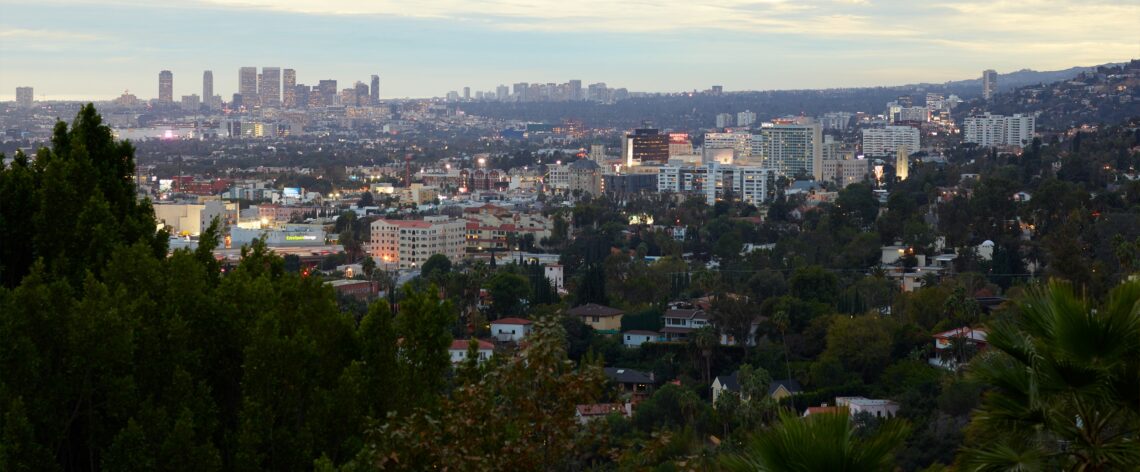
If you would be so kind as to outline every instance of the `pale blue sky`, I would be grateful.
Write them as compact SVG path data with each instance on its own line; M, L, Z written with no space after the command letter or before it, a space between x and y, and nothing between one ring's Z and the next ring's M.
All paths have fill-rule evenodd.
M16 86L34 85L37 98L107 99L128 89L143 99L157 96L157 73L164 68L174 72L176 97L201 92L202 70L214 70L215 92L228 99L235 92L239 66L296 68L299 82L314 85L319 79L336 78L341 89L380 73L382 97L437 96L471 85L473 92L515 82L564 82L573 78L643 91L682 91L722 84L728 90L745 90L887 85L972 78L988 67L1007 72L1023 68L1046 70L1140 58L1140 0L1042 1L971 0L947 2L860 0L810 1L761 0L553 1L497 0L116 0L105 2L78 0L0 1L0 100L12 100Z

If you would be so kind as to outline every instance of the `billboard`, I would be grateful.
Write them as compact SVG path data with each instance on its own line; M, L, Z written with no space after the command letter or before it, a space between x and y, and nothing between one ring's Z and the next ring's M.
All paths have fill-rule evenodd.
M300 198L302 193L302 189L300 188L287 187L283 189L283 196L286 198Z

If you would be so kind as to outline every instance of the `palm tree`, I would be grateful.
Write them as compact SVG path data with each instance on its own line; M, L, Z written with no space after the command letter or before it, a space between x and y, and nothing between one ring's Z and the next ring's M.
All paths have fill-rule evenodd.
M909 427L904 421L896 419L883 422L874 433L865 436L857 435L849 414L844 408L835 413L822 413L800 418L789 412L782 413L778 424L748 440L739 453L723 457L721 462L726 471L769 471L773 472L796 471L889 471L894 469L893 453L903 443L909 432Z
M978 356L969 367L970 375L992 387L972 417L970 443L958 461L970 470L1078 470L1082 471L1135 470L1140 461L1140 332L1140 283L1133 282L1114 288L1103 305L1095 309L1087 299L1077 296L1069 285L1057 283L1032 291L1016 304L1018 315L992 324L987 341L992 349Z
M719 343L719 337L715 328L709 325L697 329L693 333L693 342L700 351L705 360L704 377L704 381L706 385L710 385L711 381L710 375L711 367L711 357L714 349Z

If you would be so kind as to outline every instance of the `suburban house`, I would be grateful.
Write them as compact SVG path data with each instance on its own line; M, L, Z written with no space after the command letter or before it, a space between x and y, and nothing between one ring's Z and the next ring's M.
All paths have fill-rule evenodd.
M654 331L636 330L632 330L622 333L623 343L626 347L640 347L643 343L650 342L654 342L658 341L660 337L660 333Z
M710 325L710 316L703 310L696 308L682 308L681 305L672 305L662 317L664 326L662 333L665 341L679 341L686 340L692 332L700 328Z
M583 322L598 331L607 334L616 334L620 332L621 326L621 319L624 313L622 310L593 303L590 303L567 310L568 315L579 317L583 320Z
M467 353L470 340L457 339L453 340L449 349L450 360L454 364L460 363L467 359ZM478 344L478 359L480 363L490 359L493 353L494 345L489 342L481 340L477 340Z
M655 382L654 377L652 373L647 373L631 369L607 367L604 372L608 380L616 386L618 390L623 396L628 394L636 398L642 398L647 397Z
M712 400L714 404L722 393L727 392L735 392L739 393L741 389L739 381L739 371L735 371L728 375L717 376L714 380L711 387L712 393ZM779 400L802 392L802 388L796 380L792 379L786 379L782 380L772 380L769 386L768 395L774 399Z
M503 318L491 322L490 326L492 336L500 342L517 342L529 335L532 329L532 321L519 318Z
M582 404L576 405L576 410L575 414L577 421L581 424L585 424L593 420L606 417L612 414L619 414L627 418L632 417L632 403L612 403Z
M967 362L972 355L986 348L987 331L980 329L976 329L968 327L961 327L935 334L934 339L935 355L928 360L931 365L952 370L956 369L961 363Z
M878 399L868 399L864 397L836 397L836 405L847 408L851 417L863 412L865 412L877 418L890 418L896 416L900 405L890 400Z

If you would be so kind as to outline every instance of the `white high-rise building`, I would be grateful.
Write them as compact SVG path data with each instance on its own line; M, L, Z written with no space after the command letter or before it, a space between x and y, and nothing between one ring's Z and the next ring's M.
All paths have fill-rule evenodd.
M991 100L996 93L997 89L997 72L991 69L983 71L982 80L982 91L983 99L987 100Z
M1015 146L1024 147L1031 143L1034 137L1035 119L1033 115L1017 114L1010 116L986 114L965 118L963 125L964 142L974 143L984 146Z
M426 217L422 220L390 220L380 219L371 223L371 240L369 252L384 267L405 269L420 267L434 254L442 254L455 263L463 257L465 249L466 220L454 219L444 216Z
M870 128L862 130L863 154L868 157L889 157L895 154L900 146L904 146L916 153L920 148L920 133L918 129L910 126L889 125L883 128Z
M756 123L757 117L756 113L752 112L748 110L744 110L746 111L737 113L736 125L740 127L749 127Z
M804 124L781 124L765 125L760 129L758 147L754 136L754 149L758 149L763 167L773 169L782 175L789 176L804 174L816 180L822 180L822 130L819 123L812 122Z
M25 109L31 108L34 102L33 87L16 87L16 103L18 108Z
M734 126L734 115L727 113L721 113L716 115L715 123L717 128L722 128Z
M754 166L745 166L725 165L713 162L698 166L662 166L658 173L658 191L704 196L708 204L712 205L718 200L730 197L736 200L755 205L769 201L775 188L776 170Z

